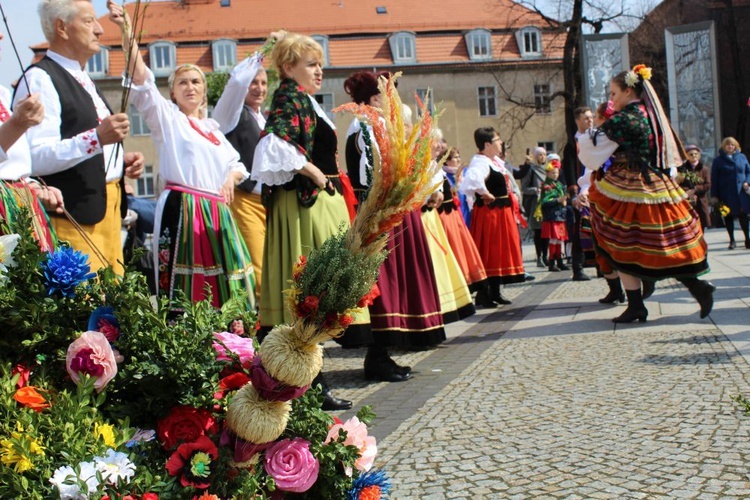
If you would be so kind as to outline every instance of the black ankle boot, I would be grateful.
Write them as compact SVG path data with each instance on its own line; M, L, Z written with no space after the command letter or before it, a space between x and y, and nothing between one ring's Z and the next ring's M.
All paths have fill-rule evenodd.
M497 284L490 285L489 290L489 296L492 301L500 305L508 305L512 303L511 301L505 298L502 294L500 289L502 287L499 283Z
M647 299L652 296L655 290L655 282L653 281L649 281L643 280L642 283L642 297L644 300Z
M312 386L320 385L323 398L323 403L321 408L325 411L335 411L346 410L352 408L352 401L342 399L333 395L327 383L320 372L313 381Z
M364 372L366 380L372 380L390 382L400 382L405 381L411 378L411 367L400 367L386 352L376 352L369 349L364 361Z
M488 289L488 285L480 287L476 294L475 300L475 304L477 308L497 308L497 303L492 300L489 293Z
M603 304L611 304L617 302L623 303L625 300L625 294L622 288L621 283L619 278L615 278L611 279L607 278L606 280L609 287L609 293L603 298L599 299L599 302Z
M646 322L648 311L643 303L642 294L641 289L635 290L626 290L628 301L628 306L625 312L612 320L615 323L631 323L635 321Z
M687 279L679 279L688 289L693 297L696 299L700 306L700 318L703 319L709 315L712 309L714 301L713 298L713 293L716 289L714 285L709 282L694 278Z
M550 261L550 263L548 269L551 272L560 272L561 270L560 268L555 265L554 261Z
M558 258L557 261L557 267L558 267L560 271L567 271L571 269L565 264L563 259L562 258Z

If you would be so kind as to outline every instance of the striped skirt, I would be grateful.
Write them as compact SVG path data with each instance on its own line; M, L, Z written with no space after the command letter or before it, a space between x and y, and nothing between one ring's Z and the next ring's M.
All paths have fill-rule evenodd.
M207 299L206 286L210 291L212 305L217 308L235 296L242 296L247 302L248 309L255 309L255 281L250 256L232 215L229 206L218 195L183 186L168 184L157 205L155 225L154 256L155 269L158 291L172 299L176 290L181 290L189 300L196 301Z
M592 184L589 193L591 208L591 221L597 255L610 263L614 269L644 279L655 280L667 278L692 278L709 271L706 255L707 248L699 220L682 190L667 176L650 172L650 183L646 183L640 171L631 170L623 161L610 166L603 178Z
M498 282L504 284L525 282L525 273L517 224L511 207L504 208L483 206L475 206L472 213L471 226L471 233L483 262L487 275L491 282Z
M30 188L27 182L22 180L17 182L5 181L0 181L0 218L8 224L11 232L18 232L16 226L18 213L22 207L28 207L30 212L32 234L39 244L41 252L51 252L57 245L57 239L54 231L51 227L50 220L41 202Z
M443 322L447 324L473 315L475 310L469 289L460 267L451 247L439 217L437 210L426 210L421 216L427 239L433 264L443 317Z
M446 234L448 241L458 263L463 273L465 280L469 286L486 280L487 276L480 255L461 214L458 210L454 209L449 212L445 211L439 212L439 216Z

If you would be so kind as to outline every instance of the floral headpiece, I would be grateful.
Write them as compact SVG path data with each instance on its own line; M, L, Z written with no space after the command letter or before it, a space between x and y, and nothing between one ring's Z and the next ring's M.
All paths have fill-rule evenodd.
M641 81L646 81L651 79L652 73L652 69L642 64L640 64L633 67L633 69L627 72L624 78L627 86L633 88L639 81L639 76Z
M547 163L545 170L550 171L554 169L559 169L561 168L561 164L559 160L555 159L553 159Z

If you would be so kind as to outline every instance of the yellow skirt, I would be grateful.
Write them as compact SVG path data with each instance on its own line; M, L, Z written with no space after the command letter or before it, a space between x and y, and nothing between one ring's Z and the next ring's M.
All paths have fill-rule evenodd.
M422 219L433 263L444 323L454 322L472 315L475 311L470 292L462 271L451 248L445 231L436 210L429 210L422 213Z
M234 199L230 207L238 228L249 251L254 269L256 297L259 301L260 299L264 242L266 230L266 210L262 204L260 195L255 193L248 193L237 188L234 192Z
M100 252L107 262L103 261L79 232L68 219L61 217L51 217L51 225L57 235L58 241L68 241L73 249L79 250L88 255L91 271L95 272L111 264L116 274L121 276L125 273L123 263L124 259L121 236L122 221L120 209L121 203L121 190L119 181L113 181L106 184L106 209L104 218L97 224L80 226L88 238Z

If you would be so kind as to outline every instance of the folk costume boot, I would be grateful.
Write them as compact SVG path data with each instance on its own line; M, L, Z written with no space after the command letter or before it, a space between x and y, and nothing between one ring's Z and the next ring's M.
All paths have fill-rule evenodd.
M570 270L570 267L567 266L561 256L557 260L557 266L560 271L566 271Z
M693 297L696 299L700 306L700 318L702 319L708 316L712 309L714 301L713 294L716 288L714 285L709 282L695 278L689 278L685 279L679 279L688 289Z
M335 411L346 410L352 408L352 401L342 399L333 395L327 383L323 377L322 373L319 373L313 381L312 386L320 384L323 398L322 410L327 411Z
M489 283L483 282L479 287L475 297L475 304L477 308L496 308L498 304L490 298L489 287Z
M635 321L646 322L648 311L643 302L641 288L634 290L625 290L628 298L628 308L618 317L612 319L613 323L631 323Z
M619 277L618 278L606 279L607 283L609 287L609 293L604 297L598 300L601 304L612 304L616 302L624 303L625 299L625 294L622 288L621 283Z
M398 365L388 354L387 347L373 344L368 347L368 351L364 361L364 369L365 379L389 382L400 382L405 381L411 378L411 367Z
M501 305L508 305L513 303L504 297L501 292L501 286L498 282L497 284L491 284L489 288L490 292L490 299L494 302Z
M642 280L642 298L645 300L652 296L655 290L655 281L650 281Z

